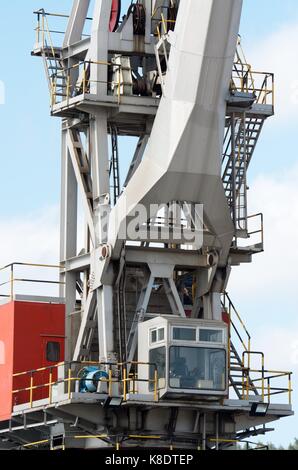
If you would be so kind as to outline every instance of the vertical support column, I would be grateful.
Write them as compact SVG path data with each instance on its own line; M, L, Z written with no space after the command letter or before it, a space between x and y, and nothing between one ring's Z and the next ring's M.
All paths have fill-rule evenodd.
M98 111L92 118L90 126L90 147L93 189L93 197L94 207L96 247L107 241L107 236L108 220L110 209L110 205L109 201L110 195L109 163L108 146L107 121L107 115L106 111ZM98 328L99 350L99 356L100 360L108 360L114 355L114 337L113 332L114 328L113 307L113 287L109 285L105 285L97 289L96 295L97 299Z
M99 360L107 361L114 360L114 329L113 306L113 287L111 286L105 285L98 289L97 290L97 298L98 320L98 330L99 352Z
M206 320L212 320L212 310L211 295L210 293L203 295L203 319Z
M221 292L212 292L209 294L211 297L212 317L213 320L217 320L220 321L222 320L222 316L221 297Z
M89 56L92 63L91 65L90 82L90 93L99 96L103 96L107 95L107 87L108 75L107 71L108 53L108 44L109 24L112 5L112 0L96 0L94 10L92 28L90 48L88 56Z
M74 0L72 10L69 19L64 39L63 45L64 49L69 47L82 39L82 35L88 12L90 0ZM68 60L68 76L70 88L70 92L72 92L76 84L76 82L79 76L79 68L70 69L72 66L77 63L77 60L72 58Z
M152 5L152 0L144 0L144 4L146 12L146 22L145 41L146 43L150 44L151 40L151 29Z
M105 110L94 113L90 123L90 149L92 173L94 210L98 212L98 209L109 211L110 184L109 171L108 137L107 122L107 114ZM96 239L97 243L101 243L106 240L107 235L104 231L105 227L100 225L100 219L96 224Z
M84 305L86 304L89 290L89 283L90 267L87 267L89 268L85 270L83 274L83 291L82 304ZM84 245L85 253L89 253L91 248L90 232L87 219L85 217L84 230ZM89 167L90 169L91 167L91 163L90 159L91 154L90 135L90 128L89 126L85 133L86 141L86 153L88 161ZM90 177L91 179L91 174Z
M60 238L60 261L62 265L68 259L76 256L77 252L77 183L73 167L68 152L68 148L66 140L66 130L62 128L62 155L61 178L61 205ZM65 345L65 361L70 360L71 356L71 327L69 315L74 311L76 300L76 273L67 273L61 272L60 280L66 284L60 286L60 296L65 298L66 309L65 328L65 334L66 338Z

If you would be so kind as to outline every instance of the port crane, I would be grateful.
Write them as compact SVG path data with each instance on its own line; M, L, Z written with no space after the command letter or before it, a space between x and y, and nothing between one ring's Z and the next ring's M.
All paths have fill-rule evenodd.
M250 215L248 203L248 169L265 121L274 114L274 74L255 72L244 56L239 36L242 0L134 0L122 17L121 0L95 0L90 14L90 0L75 0L69 16L37 10L36 42L31 55L42 58L49 88L51 115L61 119L61 207L60 262L51 268L59 271L59 296L18 295L14 287L16 263L5 268L10 272L9 288L0 307L1 343L9 356L9 364L0 368L0 448L88 448L140 446L199 449L222 449L272 430L267 424L293 414L291 402L291 372L268 371L263 352L254 350L250 334L228 293L230 271L263 251L263 214ZM135 138L136 146L126 177L121 181L122 143L126 138ZM28 336L33 353L26 358L20 357L24 334ZM66 21L65 32L57 40L58 21Z

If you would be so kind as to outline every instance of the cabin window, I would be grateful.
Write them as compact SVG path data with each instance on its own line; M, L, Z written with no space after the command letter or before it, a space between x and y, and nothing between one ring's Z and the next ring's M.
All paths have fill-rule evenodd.
M195 390L200 389L221 391L226 389L226 354L224 349L197 347L174 346L170 348L169 375L170 387L177 389L190 389Z
M224 343L223 342L223 330L219 329L214 329L200 328L199 337L199 341L204 342Z
M54 362L56 363L60 361L60 343L51 341L52 342L47 342L46 349L46 360L49 362Z
M174 327L173 328L173 340L190 341L196 341L196 328L195 328Z
M163 328L157 328L159 329L154 329L150 330L150 343L151 345L164 340L165 338L165 329Z
M157 371L158 383L158 388L165 388L166 366L166 349L163 345L163 347L155 348L156 349L151 349L149 353L149 360L150 364L149 369L149 380L150 378L149 390L152 391L154 390L155 371Z

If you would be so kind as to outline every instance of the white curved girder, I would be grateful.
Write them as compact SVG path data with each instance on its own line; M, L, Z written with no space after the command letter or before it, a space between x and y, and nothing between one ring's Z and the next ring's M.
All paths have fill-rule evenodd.
M180 5L175 31L169 38L172 44L164 90L148 144L142 161L111 213L109 232L109 242L114 249L113 257L118 257L121 240L117 237L120 231L128 220L132 209L138 204L149 205L155 203L165 203L175 200L204 204L205 221L221 243L220 264L226 264L234 230L221 179L221 158L225 121L226 103L239 28L242 0L184 0Z

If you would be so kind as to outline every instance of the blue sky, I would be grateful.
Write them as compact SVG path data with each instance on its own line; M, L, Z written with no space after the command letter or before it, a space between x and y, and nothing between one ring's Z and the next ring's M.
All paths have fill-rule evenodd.
M49 97L41 60L29 56L34 42L34 30L35 24L32 12L42 6L47 10L68 13L72 2L68 0L61 1L55 0L13 0L9 2L1 2L0 11L0 23L2 39L0 46L2 61L1 79L6 86L6 105L0 107L0 117L2 124L2 137L0 145L1 154L5 156L2 163L2 170L5 177L1 184L0 193L1 201L10 201L1 206L2 214L21 214L26 210L37 209L57 202L59 197L59 120L49 117ZM241 30L244 45L249 46L257 43L281 25L298 19L298 3L293 0L245 0ZM262 158L254 160L251 171L252 175L266 167L270 156L270 171L276 171L281 163L280 156L288 149L287 159L290 163L295 157L291 151L291 137L286 139L286 133L293 130L287 125L282 139L265 133L257 153L263 153ZM11 178L13 174L13 192Z
M298 337L297 309L294 294L297 283L297 276L293 267L298 259L295 243L297 226L289 222L297 216L297 158L297 146L298 104L291 95L298 86L298 59L296 50L298 42L298 2L294 0L244 0L241 30L242 42L249 62L257 63L262 68L276 73L276 85L279 95L276 108L276 116L266 124L250 169L251 205L253 210L264 210L267 221L266 254L260 255L253 265L239 268L232 277L231 292L261 347L264 340L269 354L274 360L277 354L270 347L275 337L284 342L280 348L284 353L280 362L283 367L297 369L298 360L290 359L290 346ZM0 144L1 165L0 210L2 225L8 233L18 229L17 220L33 217L42 213L45 221L47 212L52 218L52 208L58 206L60 186L60 120L49 115L49 94L41 60L30 56L34 41L34 23L33 11L42 7L51 12L69 13L72 0L12 0L0 3L1 63L0 80L4 83L6 92L5 104L0 106L1 135ZM298 434L297 417L277 424L277 432L268 439L285 444ZM124 169L131 158L132 144L122 145L122 182L124 177ZM8 235L3 250L15 260L15 252L10 252L13 248ZM280 213L280 226L276 229L276 207ZM291 75L291 81L286 80Z

